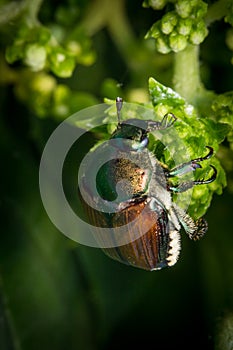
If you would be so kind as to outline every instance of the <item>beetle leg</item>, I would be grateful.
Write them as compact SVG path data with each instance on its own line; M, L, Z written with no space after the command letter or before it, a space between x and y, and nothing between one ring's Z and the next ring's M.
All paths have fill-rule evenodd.
M199 185L208 184L212 182L216 179L217 173L217 171L215 167L211 165L210 166L214 171L213 175L209 178L205 180L203 179L198 180L194 181L190 181L184 182L180 184L177 186L169 186L168 184L168 190L173 191L171 192L179 193L184 192L196 185Z
M191 218L184 210L177 206L174 206L175 211L180 222L190 239L194 240L198 240L203 237L206 232L207 232L208 226L207 222L204 218L200 218L196 220L196 221Z
M172 177L182 175L189 172L194 171L198 168L199 168L203 167L197 163L208 159L212 156L214 151L212 147L207 146L205 147L209 149L209 153L206 156L197 158L190 161L182 164L178 166L175 167L166 173L167 177Z
M206 146L209 150L208 154L206 156L197 158L190 161L177 166L170 170L166 170L165 173L166 177L173 177L182 175L195 170L203 167L197 162L201 162L208 159L212 156L214 151L212 147ZM182 183L177 186L169 186L168 184L168 190L178 193L186 191L196 185L208 184L209 183L213 182L216 178L217 174L217 170L214 166L210 165L214 171L214 174L209 178L205 180L201 179L193 181L187 181Z

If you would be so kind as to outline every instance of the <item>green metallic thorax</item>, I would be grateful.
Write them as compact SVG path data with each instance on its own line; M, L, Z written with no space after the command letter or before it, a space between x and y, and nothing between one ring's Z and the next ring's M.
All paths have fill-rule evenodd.
M150 161L150 159L147 154L148 150L147 149L140 152L135 151L127 152L119 151L119 158L109 161L102 166L97 175L97 189L102 198L109 201L117 200L118 203L146 194L151 180L152 172L152 167ZM145 161L141 162L143 158Z

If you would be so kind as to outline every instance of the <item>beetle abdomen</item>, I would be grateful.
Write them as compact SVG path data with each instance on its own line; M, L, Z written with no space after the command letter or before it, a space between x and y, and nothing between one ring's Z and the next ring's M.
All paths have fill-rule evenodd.
M172 238L166 230L169 226L166 221L166 217L165 212L160 211L159 218L157 213L151 210L145 201L131 205L120 212L115 214L113 220L113 227L118 226L132 221L137 218L137 225L132 226L135 235L135 230L141 230L145 227L151 227L146 233L141 235L138 239L132 241L128 244L107 249L103 249L108 256L123 263L147 270L154 270L173 265L177 261L179 250L179 238L175 238L174 232ZM127 235L132 235L131 230L128 230Z
M180 248L179 243L179 233L175 231L168 232L169 226L167 220L167 216L164 210L160 207L158 214L149 207L150 200L145 198L131 203L127 206L112 215L106 213L95 211L93 209L86 207L87 212L90 222L93 226L93 232L97 241L102 247L106 246L106 238L112 246L111 248L103 248L103 251L110 257L125 264L147 270L155 270L174 265L178 258ZM114 235L114 230L127 224L127 229L124 233L129 243L123 245L117 241L118 234ZM107 237L103 232L100 226L105 227L112 227L111 235ZM146 228L145 232L141 231ZM136 224L133 220L137 220Z

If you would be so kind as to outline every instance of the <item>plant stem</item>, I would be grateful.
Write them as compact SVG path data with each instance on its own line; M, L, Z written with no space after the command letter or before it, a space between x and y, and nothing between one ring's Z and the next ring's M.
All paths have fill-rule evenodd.
M27 21L29 25L33 25L38 24L38 13L40 9L41 5L43 1L44 0L25 0L25 1L27 4L27 8L28 14Z
M207 15L205 20L207 25L209 25L213 22L221 19L225 16L227 15L229 0L219 0L208 7L208 10Z
M133 59L132 54L132 48L136 47L135 38L125 13L125 0L96 0L91 3L87 15L82 24L85 29L89 35L93 35L100 30L105 27L108 29L113 40L124 58L129 65Z
M116 2L115 0L114 10L113 14L108 16L108 29L119 50L121 50L123 54L127 57L128 60L132 60L131 55L132 57L132 49L136 46L134 34L128 21L128 19L125 13L125 7L124 0L117 0Z
M99 31L104 28L107 29L119 53L125 62L131 73L132 72L138 85L145 85L145 75L147 77L151 75L151 71L158 72L165 67L167 67L168 62L170 63L171 56L167 55L154 55L154 52L144 44L141 40L136 37L128 18L126 10L126 0L93 0L90 5L82 24L83 27L89 36L94 36Z
M202 86L200 78L199 65L199 46L189 45L186 49L180 52L175 54L174 63L174 68L173 83L175 91L176 91L190 103L194 101L197 94L203 87Z

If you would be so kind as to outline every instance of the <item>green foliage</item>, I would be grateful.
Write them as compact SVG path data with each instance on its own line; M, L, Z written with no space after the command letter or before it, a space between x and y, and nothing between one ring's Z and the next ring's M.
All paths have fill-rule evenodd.
M217 121L219 122L228 124L230 127L230 131L227 136L228 142L229 140L230 147L233 151L233 132L232 128L233 124L233 92L229 92L224 94L219 95L213 103L212 108L214 112L214 116Z
M6 48L6 61L11 64L20 61L31 70L35 72L43 70L50 71L60 78L69 78L73 73L77 63L85 65L89 65L93 63L95 59L95 55L92 49L91 41L84 29L79 24L78 12L78 7L72 4L68 7L58 6L55 15L58 24L45 26L39 23L35 15L35 9L32 13L32 5L36 6L36 2L31 4L25 0L22 13L16 15L20 17L15 24L13 30L13 41L8 44ZM7 11L9 7L3 6L2 11ZM16 8L18 6L15 2Z
M179 119L175 124L175 128L180 139L182 140L181 149L178 148L178 144L174 142L169 145L169 150L170 154L165 154L165 158L164 160L166 164L171 164L171 154L175 154L180 153L180 163L182 163L182 156L184 153L184 146L191 159L194 159L203 155L206 153L206 146L212 146L217 153L219 146L232 129L226 124L222 120L217 123L200 114L193 106L189 104L180 96L170 88L168 88L151 78L149 81L149 90L155 113L161 118L167 113L171 112ZM225 172L217 158L212 158L205 162L201 171L196 174L199 179L210 175L206 175L206 169L208 169L208 164L211 164L215 166L218 172L218 177L213 183L207 186L197 186L193 188L192 199L189 208L189 214L195 218L203 216L206 212L210 204L214 192L221 194L223 189L226 185L226 177Z
M44 350L83 349L87 350L141 347L149 347L153 341L156 348L196 349L212 349L216 338L216 350L228 349L232 337L233 291L232 268L233 264L232 207L233 177L233 72L232 68L233 34L233 8L231 0L146 0L139 2L127 0L62 0L58 1L26 0L17 1L0 0L0 144L2 167L1 196L0 275L0 348L4 350ZM190 200L189 212L195 219L206 214L209 227L208 234L200 243L194 244L183 236L181 256L174 268L150 274L123 266L105 257L101 251L78 245L62 236L49 220L41 202L38 186L38 168L43 147L58 123L77 111L105 100L110 105L105 115L87 115L77 121L77 127L88 129L94 120L99 122L100 127L95 134L86 134L80 147L70 149L64 168L64 191L72 205L77 206L77 167L90 148L108 137L116 125L115 96L122 96L127 107L125 117L145 118L142 111L146 106L158 121L169 111L178 117L174 127L177 139L167 130L160 132L169 147L159 142L156 133L150 134L150 149L158 155L161 161L171 167L185 159L205 156L208 152L206 146L214 147L214 156L202 162L202 168L197 170L193 176L205 179L212 175L211 163L218 171L217 179L209 185L198 186L188 192L188 199L181 193L183 201ZM215 337L216 319L220 324ZM173 200L180 201L177 194ZM101 123L108 123L107 129Z
M98 102L97 98L86 92L73 91L70 87L65 84L59 84L54 77L43 72L36 73L25 70L20 73L21 79L16 86L15 89L16 96L23 102L40 118L54 117L55 119L62 120L81 109ZM30 94L30 99L27 98Z
M27 26L22 26L12 45L8 46L6 52L6 58L9 63L13 63L20 60L33 71L39 71L43 69L51 70L53 73L59 77L66 78L71 76L74 70L76 63L76 61L86 65L93 63L93 54L90 50L90 44L89 40L85 38L83 31L79 28L70 35L65 44L65 48L62 47L57 43L55 38L49 30L41 26L31 28Z
M153 25L146 35L145 39L154 38L158 52L165 54L171 52L178 52L184 50L188 44L198 45L203 42L208 34L207 28L203 18L204 18L207 12L207 3L196 0L190 1L184 0L174 1L174 10L168 12L159 20L153 24ZM157 9L157 5L152 2L147 3L154 8Z
M173 113L178 119L174 125L177 134L170 136L169 130L164 131L164 135L162 141L169 145L169 151L158 155L157 151L160 146L160 141L157 140L156 135L150 137L151 142L150 145L151 149L162 162L170 168L183 162L203 156L208 153L206 146L212 147L216 153L220 145L227 136L232 134L231 120L227 117L228 122L220 118L219 122L210 119L205 115L201 115L195 107L188 103L178 94L170 88L163 85L151 77L149 80L149 92L152 105L144 104L148 109L153 107L155 120L161 121L164 115L168 113ZM219 161L215 156L210 159L202 163L202 169L198 169L195 173L196 179L211 177L211 171L210 164L216 167L218 174L217 179L212 183L207 186L195 186L192 192L192 196L188 211L193 218L197 219L203 216L209 207L214 193L222 194L223 189L226 185L226 177L225 172ZM128 104L124 113L124 118L142 118L142 112L141 105L136 105ZM107 115L104 120L105 123L113 123L116 119L116 114L114 101L105 101L112 105ZM187 193L179 194L179 198L182 198L183 203L186 204L190 196L189 190ZM93 116L92 124L96 116ZM112 132L112 128L108 131Z

